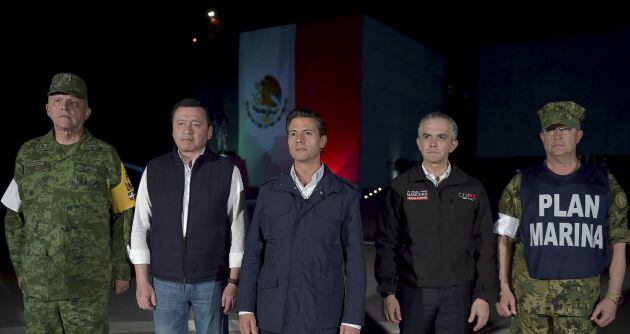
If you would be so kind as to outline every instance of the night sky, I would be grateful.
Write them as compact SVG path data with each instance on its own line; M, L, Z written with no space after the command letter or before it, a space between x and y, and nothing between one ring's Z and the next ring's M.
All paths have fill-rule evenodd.
M320 2L286 5L230 1L174 2L169 6L141 7L133 3L109 2L52 3L41 6L28 2L13 4L13 11L4 10L2 23L3 63L4 112L5 117L2 141L5 145L5 157L0 164L0 184L7 184L11 178L15 154L25 140L44 134L52 127L45 113L46 94L52 75L58 72L73 72L86 79L92 116L85 124L95 135L111 143L116 147L124 161L142 166L151 158L172 148L169 114L173 104L184 97L195 96L207 102L215 116L228 107L236 107L238 56L238 34L242 31L339 15L367 14L401 31L444 54L447 62L447 80L456 94L474 90L476 70L475 52L480 45L541 39L625 28L630 24L615 19L613 7L599 10L579 9L572 12L562 8L552 10L547 7L531 7L505 11L505 15L497 15L484 8L474 9L480 14L473 16L468 8L438 8L386 5L336 5L331 8ZM212 7L217 9L221 25L219 30L210 24L205 12ZM191 43L193 36L198 38L198 44Z

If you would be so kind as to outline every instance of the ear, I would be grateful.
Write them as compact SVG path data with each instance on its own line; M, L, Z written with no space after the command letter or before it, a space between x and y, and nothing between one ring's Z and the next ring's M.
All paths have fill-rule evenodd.
M213 135L213 129L212 125L209 125L207 135L208 141L210 141L212 139Z
M91 113L91 108L87 107L86 110L86 114L85 118L86 120L90 117Z
M45 109L48 116L50 117L50 107L48 103L45 105Z
M322 137L321 135L320 142L320 149L324 149L327 143L327 135L323 135Z
M576 144L580 143L581 140L583 136L583 129L582 131L581 129L577 131L577 137Z
M416 140L417 146L419 151L422 152L421 145L421 139L418 137Z
M457 148L458 144L458 140L456 139L452 141L449 149L449 153L451 153Z
M544 133L541 131L539 135L540 135L540 139L544 147Z

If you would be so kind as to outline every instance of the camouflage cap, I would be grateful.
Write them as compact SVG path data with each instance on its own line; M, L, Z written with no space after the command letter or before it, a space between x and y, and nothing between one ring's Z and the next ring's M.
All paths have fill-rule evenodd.
M580 128L580 123L585 117L585 109L579 105L572 101L564 101L560 102L552 102L548 103L538 110L537 113L540 119L542 129L546 129L548 127L555 124L559 124L576 128Z
M87 89L85 81L77 75L70 73L58 73L53 76L48 95L56 93L62 93L69 94L78 98L83 99L87 99Z

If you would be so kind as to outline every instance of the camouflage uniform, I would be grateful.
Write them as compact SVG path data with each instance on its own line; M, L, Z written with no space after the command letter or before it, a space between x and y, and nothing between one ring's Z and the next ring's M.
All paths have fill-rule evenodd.
M581 279L540 280L531 277L527 269L524 246L521 240L517 240L512 263L512 289L517 302L517 314L512 320L511 333L596 333L596 324L589 319L599 299L600 289L600 276ZM607 224L609 244L628 242L627 217L628 208L625 193L614 177L609 172L608 176L612 197L611 205L608 209ZM585 109L573 101L549 102L537 111L543 131L553 125L562 125L580 129L580 123L585 117ZM518 173L509 183L503 193L499 205L500 214L516 218L520 224L523 214L523 208L519 193L523 174ZM518 235L522 240L522 232Z
M548 317L552 317L553 333L596 333L596 325L588 319L599 299L600 283L600 276L583 279L549 280L540 280L530 277L525 261L523 244L520 240L515 246L512 268L512 287L517 303L517 315L513 318L511 326L511 333L547 333L549 325ZM610 244L625 242L629 241L627 226L627 203L625 194L613 175L609 174L612 197L612 204L608 211L608 235ZM521 181L521 174L517 174L509 183L503 193L499 205L499 213L522 220L522 207L519 192Z
M75 332L106 333L108 329L107 300L112 280L130 280L130 270L126 256L126 239L133 216L134 196L133 190L120 159L112 146L96 138L86 130L77 143L66 147L66 153L55 139L54 131L25 143L17 154L14 183L18 186L14 196L20 204L13 207L3 197L3 202L8 208L5 224L7 240L11 256L17 275L25 279L24 299L27 328L28 332Z

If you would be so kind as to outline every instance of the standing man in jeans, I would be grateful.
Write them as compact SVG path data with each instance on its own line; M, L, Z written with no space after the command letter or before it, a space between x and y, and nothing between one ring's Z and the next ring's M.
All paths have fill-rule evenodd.
M138 205L133 224L129 254L136 271L137 288L136 293L138 306L144 310L154 310L155 333L188 333L189 303L195 311L195 328L198 333L228 333L227 315L235 306L240 265L243 253L244 226L246 215L243 186L239 169L228 160L214 153L206 146L212 135L211 120L207 109L196 99L185 99L174 105L172 112L172 134L176 147L173 151L150 161L142 176L137 199ZM151 248L147 244L147 230L151 230Z
M451 117L438 111L427 115L419 123L417 143L424 162L394 179L386 195L384 209L377 226L375 274L378 285L378 291L383 297L384 316L389 323L399 323L403 334L430 333L466 333L480 330L488 320L490 303L496 300L498 293L496 259L496 237L493 233L491 211L486 193L481 183L449 162L449 155L457 146L457 125Z

